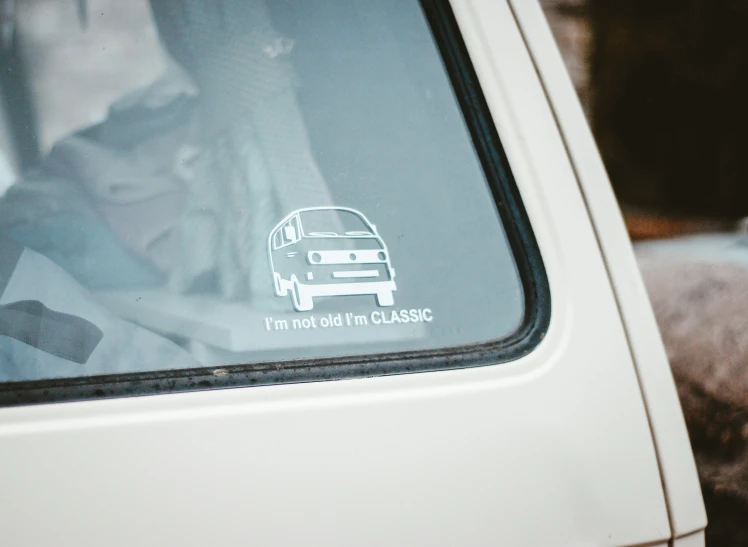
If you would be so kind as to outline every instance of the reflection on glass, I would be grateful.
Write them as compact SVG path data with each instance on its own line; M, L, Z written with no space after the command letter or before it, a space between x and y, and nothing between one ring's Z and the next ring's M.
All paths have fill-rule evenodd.
M209 0L89 1L89 8L103 15L84 24L48 0L27 3L14 31L31 79L24 98L37 105L43 144L53 135L49 151L0 198L0 311L10 317L25 313L21 328L0 328L0 381L113 373L462 345L506 336L518 326L525 309L515 265L471 141L421 8L416 0L319 1ZM66 332L70 343L89 332L103 333L81 364L67 359L57 340ZM153 51L137 67L128 43L145 36ZM54 83L73 81L80 72L88 84L74 88ZM76 114L77 129L60 136ZM57 40L44 43L42 28ZM112 86L127 90L113 99Z

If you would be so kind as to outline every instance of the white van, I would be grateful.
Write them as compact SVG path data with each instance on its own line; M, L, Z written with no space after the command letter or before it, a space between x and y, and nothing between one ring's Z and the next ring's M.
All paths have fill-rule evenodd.
M313 297L323 296L375 295L378 306L392 306L394 302L393 292L397 288L394 280L395 272L391 265L386 246L376 229L361 212L346 207L318 207L298 210L285 217L272 231L268 238L268 254L276 296L285 296L290 292L295 311L308 311L313 309Z
M53 55L91 53L91 63L76 64L74 80L111 94L113 72L130 90L100 116L82 115L79 130L59 140L37 167L11 186L0 202L0 539L3 546L382 546L703 546L706 521L697 475L671 372L613 193L583 114L539 5L531 0L161 0L124 2L99 2L87 28L55 4L18 15L20 34L33 22L46 38L18 58L40 55L55 35ZM40 91L64 85L64 62L29 64ZM73 94L37 111L75 113L96 98ZM339 217L321 228L304 216L315 210ZM119 25L98 41L87 35L103 24ZM166 72L153 83L145 77L160 58ZM132 54L145 43L164 50Z

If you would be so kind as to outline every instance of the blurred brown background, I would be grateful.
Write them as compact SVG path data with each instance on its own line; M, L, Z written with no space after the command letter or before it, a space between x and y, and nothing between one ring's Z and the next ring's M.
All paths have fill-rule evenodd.
M589 118L617 196L625 212L634 239L697 231L731 229L739 219L748 215L748 189L744 151L748 142L748 108L745 98L748 81L748 1L731 0L541 0Z

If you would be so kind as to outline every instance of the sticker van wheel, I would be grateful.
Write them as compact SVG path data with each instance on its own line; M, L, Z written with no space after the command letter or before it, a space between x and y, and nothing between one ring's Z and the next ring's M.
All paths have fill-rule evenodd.
M313 304L312 297L305 292L303 286L299 283L297 278L293 275L292 280L292 288L291 293L293 306L296 311L308 311L313 309Z
M377 293L376 297L378 305L382 307L394 306L394 299L392 291L385 291Z
M274 288L276 296L284 296L287 294L288 290L282 286L282 282L281 277L279 273L273 272L274 282Z

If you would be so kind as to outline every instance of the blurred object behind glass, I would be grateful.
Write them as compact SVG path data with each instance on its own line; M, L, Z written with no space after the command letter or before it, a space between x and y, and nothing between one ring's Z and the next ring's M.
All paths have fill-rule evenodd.
M152 83L165 69L165 60L156 29L152 19L148 0L86 0L87 16L81 20L76 0L18 0L15 17L21 50L34 100L38 125L37 133L41 152L46 154L59 139L80 129L103 121L107 116L110 105L130 90Z

